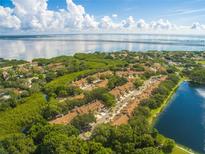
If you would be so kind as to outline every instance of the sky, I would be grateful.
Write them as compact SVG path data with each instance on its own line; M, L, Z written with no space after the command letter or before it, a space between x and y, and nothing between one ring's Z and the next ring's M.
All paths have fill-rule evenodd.
M99 32L103 33L107 32L142 33L188 33L205 34L205 0L0 0L0 34L13 33L23 33L27 34L32 33L80 33Z

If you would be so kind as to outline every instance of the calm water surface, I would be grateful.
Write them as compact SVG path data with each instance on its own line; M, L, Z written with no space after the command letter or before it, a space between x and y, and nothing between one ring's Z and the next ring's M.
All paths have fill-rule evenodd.
M159 117L155 125L159 132L164 135L175 140L178 143L186 146L196 151L201 153L205 153L205 86L193 86L187 82L183 82L180 86L176 93L171 100L170 104L167 107L164 111Z
M23 36L0 36L0 57L5 58L14 59L12 58L30 60L34 58L42 57L47 58L53 57L61 55L72 55L77 52L87 52L102 51L107 52L121 50L141 51L154 50L193 50L200 51L205 49L205 36L194 36L160 35L136 34L70 34L66 35L45 35Z

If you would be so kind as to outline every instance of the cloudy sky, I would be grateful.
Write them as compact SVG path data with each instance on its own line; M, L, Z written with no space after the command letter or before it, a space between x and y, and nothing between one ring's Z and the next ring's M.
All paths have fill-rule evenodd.
M174 33L179 34L184 33L205 34L205 0L0 0L0 34L14 34L51 33L75 33L106 32L120 32L151 33Z

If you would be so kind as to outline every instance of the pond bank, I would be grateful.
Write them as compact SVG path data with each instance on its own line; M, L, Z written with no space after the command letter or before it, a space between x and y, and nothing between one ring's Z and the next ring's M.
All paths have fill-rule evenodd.
M188 147L181 146L183 145L176 144L176 145L173 150L172 153L173 154L194 154L196 153L192 152L192 150L187 148Z
M151 110L151 115L149 119L148 120L149 124L150 123L153 127L157 118L160 114L162 111L163 113L163 111L169 103L170 100L173 95L181 84L182 83L186 80L183 78L181 78L176 86L172 89L170 93L164 101L160 107L154 110Z
M170 102L170 100L175 93L179 87L183 82L188 81L184 78L181 78L177 84L171 91L169 95L167 97L163 102L161 106L160 107L156 109L151 111L151 115L149 119L148 118L148 122L152 125L150 126L154 127L155 123L158 118L158 117L164 110ZM176 145L172 153L173 154L194 154L194 153L190 148L180 145L176 143Z

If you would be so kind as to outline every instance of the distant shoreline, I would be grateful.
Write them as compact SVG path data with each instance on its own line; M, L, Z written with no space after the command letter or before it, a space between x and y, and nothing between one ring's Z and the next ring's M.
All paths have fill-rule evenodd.
M12 37L13 36L54 36L71 35L145 35L154 36L158 35L167 36L192 36L205 37L205 34L182 34L166 33L135 33L131 32L133 33L125 32L115 32L117 33L112 32L108 33L110 32L103 33L105 32L92 32L94 33L90 32L86 33L72 32L74 33L37 33L39 34L34 33L26 34L27 33L11 34L4 34L0 36L0 38L3 37L8 36Z

